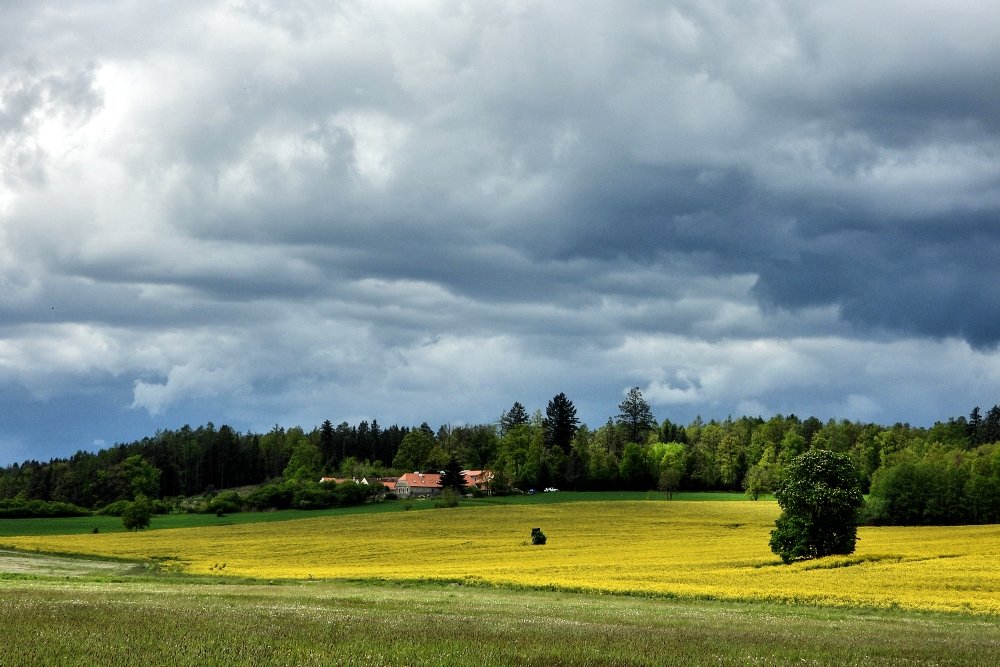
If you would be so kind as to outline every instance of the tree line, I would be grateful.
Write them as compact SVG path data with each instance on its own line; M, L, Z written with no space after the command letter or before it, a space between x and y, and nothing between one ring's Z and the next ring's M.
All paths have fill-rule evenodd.
M227 426L184 427L95 452L78 452L69 458L12 465L0 470L0 500L49 501L94 508L141 495L160 499L277 482L313 483L324 473L350 477L377 477L413 471L441 471L455 458L465 469L491 469L494 473L493 492L510 492L549 487L583 490L705 490L742 491L754 498L777 491L793 458L812 449L830 450L848 456L856 467L861 490L870 495L865 512L869 522L894 524L999 522L1000 513L1000 407L994 406L984 416L977 407L966 417L951 418L927 428L898 423L890 426L844 420L778 415L768 418L745 416L705 422L699 417L686 425L657 420L639 388L632 388L607 422L594 429L579 421L573 402L562 392L532 413L517 401L493 423L453 426L382 427L377 421L334 425L329 420L310 431L276 426L267 433L240 433Z

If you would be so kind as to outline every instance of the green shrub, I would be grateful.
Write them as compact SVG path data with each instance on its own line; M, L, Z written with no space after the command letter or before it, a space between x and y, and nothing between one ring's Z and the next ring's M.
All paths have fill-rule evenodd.
M453 488L445 488L442 492L435 503L434 508L451 508L459 506L459 495Z

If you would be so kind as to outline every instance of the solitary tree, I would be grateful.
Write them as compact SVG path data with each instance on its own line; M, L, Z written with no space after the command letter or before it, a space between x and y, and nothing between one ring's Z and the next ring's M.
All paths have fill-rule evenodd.
M140 494L135 500L127 504L122 513L122 519L123 525L126 530L135 531L149 527L152 513L152 508L147 498Z
M565 452L569 452L573 438L580 422L576 415L576 408L564 393L560 393L548 402L544 423L545 435L545 444L551 447L558 446Z
M620 412L617 418L617 423L621 424L626 430L628 441L641 444L645 441L647 433L656 427L656 421L649 406L638 387L632 387L625 398L618 406Z
M815 558L836 554L854 553L860 512L863 502L856 468L848 456L827 450L813 449L795 457L788 466L783 481L774 494L783 512L776 521L776 528L771 532L770 547L786 563L796 560Z

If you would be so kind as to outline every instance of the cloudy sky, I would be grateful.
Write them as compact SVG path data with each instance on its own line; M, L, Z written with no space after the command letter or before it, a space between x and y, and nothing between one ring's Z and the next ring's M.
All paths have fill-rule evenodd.
M627 387L639 385L661 420L783 413L926 425L1000 401L1000 2L839 1L512 2L66 1L4 0L0 10L0 463L64 455L207 420L245 430L376 418L384 424L491 422L517 399L533 410L564 391L592 427L614 415Z

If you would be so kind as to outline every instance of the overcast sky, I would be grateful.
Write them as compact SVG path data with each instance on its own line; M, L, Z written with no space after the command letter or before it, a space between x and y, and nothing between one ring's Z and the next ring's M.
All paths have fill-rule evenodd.
M517 399L532 411L564 391L592 427L605 423L630 386L640 386L659 420L783 414L924 425L1000 401L1000 3L892 1L467 2L258 0L140 2L4 0L0 6L0 463L62 456L209 420L245 431L366 419L399 425L492 422Z

